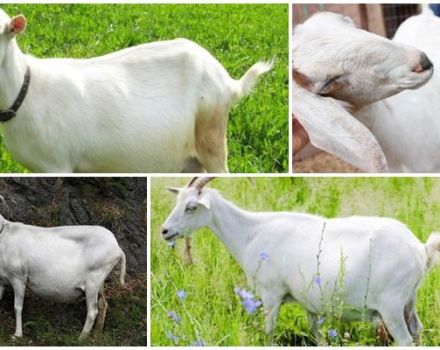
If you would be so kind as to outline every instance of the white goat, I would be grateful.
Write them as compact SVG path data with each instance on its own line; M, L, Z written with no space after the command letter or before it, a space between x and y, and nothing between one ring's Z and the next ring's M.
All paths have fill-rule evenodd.
M227 156L226 133L229 109L231 105L250 92L258 77L272 68L272 63L259 62L252 66L239 81L232 79L220 63L206 50L189 40L181 39L146 44L126 49L101 57L89 59L39 59L23 54L16 43L15 36L25 30L26 21L22 14L11 19L0 9L0 109L8 110L21 90L26 70L30 68L30 84L26 96L15 117L3 124L3 133L6 146L16 160L35 172L178 172L182 171L201 172L227 172Z
M348 320L365 319L382 320L398 345L409 345L417 339L422 327L415 308L417 290L428 269L438 261L440 256L440 234L432 234L426 244L422 244L405 225L393 219L376 217L354 217L330 219L312 215L283 212L266 212L254 213L243 210L223 198L217 191L203 187L211 178L194 179L183 189L171 189L178 193L176 205L163 225L162 237L168 241L189 235L201 227L208 226L226 246L245 272L249 283L261 295L266 317L266 333L272 335L280 305L287 300L298 302L307 310L311 329L317 331L317 316L324 313L339 285L341 301L345 304L343 318ZM263 261L260 257L263 252L270 258Z
M103 292L104 282L106 278L118 262L121 260L120 283L124 284L126 265L126 259L113 234L108 230L99 226L67 226L48 228L37 227L9 221L0 216L0 300L6 285L11 285L14 292L14 305L16 320L16 326L15 337L22 337L22 313L26 284L37 295L57 302L73 302L85 294L87 309L87 315L81 337L87 336L91 329L98 314L98 303L101 308L99 318L101 323L97 325L102 328L107 307Z
M309 134L312 145L331 153L359 168L368 172L403 171L419 172L440 171L440 162L436 158L440 144L438 138L440 123L437 119L440 112L440 81L438 75L433 77L433 66L426 54L407 45L412 45L427 52L429 56L440 63L439 43L440 31L440 19L429 13L412 18L403 23L393 41L356 28L350 19L341 15L325 12L314 15L303 24L295 28L293 39L293 67L294 71L293 112ZM421 89L396 95L404 89ZM302 158L301 151L295 159Z

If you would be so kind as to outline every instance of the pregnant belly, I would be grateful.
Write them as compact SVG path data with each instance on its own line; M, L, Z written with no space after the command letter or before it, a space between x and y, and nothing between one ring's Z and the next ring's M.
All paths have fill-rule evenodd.
M53 284L49 285L38 283L33 283L30 280L29 286L30 290L37 295L41 297L52 301L65 303L66 302L73 302L79 299L85 293L81 289L75 286L71 285L68 286L66 285Z

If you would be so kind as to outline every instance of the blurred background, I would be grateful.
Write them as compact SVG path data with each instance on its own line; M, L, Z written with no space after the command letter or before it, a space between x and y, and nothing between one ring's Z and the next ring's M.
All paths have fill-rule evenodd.
M359 27L369 31L391 39L394 35L399 25L406 19L411 16L421 13L421 6L418 4L293 4L293 21L294 25L303 22L314 13L321 11L328 11L343 14L350 17L355 23Z

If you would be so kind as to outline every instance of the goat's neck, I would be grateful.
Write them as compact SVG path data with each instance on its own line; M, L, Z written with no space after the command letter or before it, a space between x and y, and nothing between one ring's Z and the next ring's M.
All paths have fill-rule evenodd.
M217 197L212 205L213 220L209 227L225 245L240 265L243 266L243 256L247 246L255 236L257 231L256 228L260 223L256 214L248 212L236 206L230 202L217 195Z
M12 41L6 46L6 50L4 58L0 66L0 109L4 110L9 109L17 97L21 88L23 82L27 64L25 55L21 51L13 38Z

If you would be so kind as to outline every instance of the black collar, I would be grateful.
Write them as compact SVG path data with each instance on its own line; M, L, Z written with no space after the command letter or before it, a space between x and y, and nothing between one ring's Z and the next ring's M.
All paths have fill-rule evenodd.
M18 95L11 107L7 110L0 110L0 122L6 122L13 118L16 114L21 105L25 98L27 93L30 81L30 68L31 67L27 66L22 86Z

